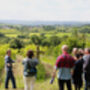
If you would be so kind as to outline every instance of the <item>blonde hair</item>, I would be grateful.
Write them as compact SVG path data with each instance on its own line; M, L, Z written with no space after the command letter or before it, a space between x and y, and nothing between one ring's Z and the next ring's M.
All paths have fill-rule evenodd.
M62 48L63 51L68 51L68 45L63 45Z

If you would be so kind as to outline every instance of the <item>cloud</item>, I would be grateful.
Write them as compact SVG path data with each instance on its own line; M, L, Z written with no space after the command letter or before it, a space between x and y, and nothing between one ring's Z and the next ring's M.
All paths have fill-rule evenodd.
M50 20L55 21L53 20L57 21L59 20L60 21L90 21L90 0L0 0L0 19L8 19L23 20Z

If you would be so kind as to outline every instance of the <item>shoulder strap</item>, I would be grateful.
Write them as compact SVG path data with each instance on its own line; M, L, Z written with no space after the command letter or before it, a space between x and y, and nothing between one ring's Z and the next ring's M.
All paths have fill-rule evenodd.
M63 54L62 56L64 59L64 65L65 67L66 63L67 56Z
M27 67L28 69L31 68L29 61L28 59L27 61Z

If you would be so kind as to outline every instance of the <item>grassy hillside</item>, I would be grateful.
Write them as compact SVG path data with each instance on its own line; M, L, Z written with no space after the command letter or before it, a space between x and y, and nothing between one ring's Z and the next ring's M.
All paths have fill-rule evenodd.
M3 27L1 24L0 31L0 77L0 90L3 90L4 86L5 79L4 62L4 57L6 53L7 49L9 49L9 47L12 51L12 58L16 60L16 64L14 66L14 76L15 74L18 89L16 90L22 90L24 89L23 76L23 68L22 63L23 57L27 56L26 55L26 52L30 49L34 51L34 52L36 56L36 47L39 46L41 51L44 53L40 54L40 62L41 62L39 66L37 67L39 71L38 72L37 80L35 84L35 90L58 90L57 78L55 81L53 84L54 85L50 85L51 74L53 70L54 65L56 61L57 55L58 57L61 53L61 48L63 44L67 44L69 47L69 52L72 54L71 52L74 47L80 48L84 49L86 47L90 47L90 25L84 25L79 27L77 26L61 26L57 25L51 26L50 25L44 26L43 25L39 26L34 26L12 25L3 25L9 28L3 28ZM10 83L10 87L11 89L11 85Z
M16 79L17 87L18 87L17 90L24 90L24 86L23 75L23 67L21 61L22 63L22 56L18 55L17 56L16 65L15 63L14 67L13 71L14 69L14 74ZM57 78L51 86L50 81L51 78L49 78L41 81L40 79L38 82L38 79L35 83L35 90L58 90L58 87ZM2 82L0 88L0 89L5 90L4 88L5 76L5 71L1 74L3 75L2 78ZM12 90L12 87L10 82L9 88L10 86L10 90ZM45 64L46 66L47 68L47 64ZM48 67L47 69L49 69ZM83 90L83 88L81 89ZM51 70L51 72L52 72L52 71ZM65 88L66 88L66 87L65 86Z

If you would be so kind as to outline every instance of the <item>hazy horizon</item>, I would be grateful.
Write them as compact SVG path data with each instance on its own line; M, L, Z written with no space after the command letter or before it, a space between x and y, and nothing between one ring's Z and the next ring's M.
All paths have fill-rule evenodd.
M17 25L30 25L34 26L39 25L70 25L70 26L74 25L75 26L79 26L83 25L90 24L90 22L86 22L74 21L32 21L28 20L30 21L20 20L0 20L0 24L4 24Z

